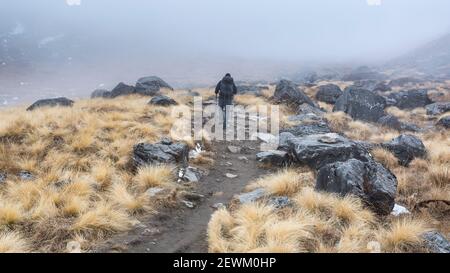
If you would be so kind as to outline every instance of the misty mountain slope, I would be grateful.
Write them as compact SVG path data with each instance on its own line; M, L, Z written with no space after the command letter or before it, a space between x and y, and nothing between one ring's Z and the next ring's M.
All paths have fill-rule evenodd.
M440 38L433 41L405 55L395 59L388 63L386 67L398 70L402 70L406 72L430 75L439 78L444 78L450 76L450 32Z

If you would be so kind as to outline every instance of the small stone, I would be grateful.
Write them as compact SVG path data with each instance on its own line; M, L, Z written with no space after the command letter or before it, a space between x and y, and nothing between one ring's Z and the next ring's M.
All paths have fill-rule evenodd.
M410 214L409 210L404 207L397 204L395 204L393 209L391 213L391 215L396 216L398 216L404 214Z
M150 197L154 197L162 193L165 190L162 188L156 187L152 187L147 190L145 194Z
M228 147L228 151L230 151L232 153L237 154L235 153L239 153L241 152L241 148L240 147L232 146L228 146L227 149Z
M212 208L219 210L218 209L226 208L226 206L222 203L217 203L213 205L212 204Z
M423 234L422 236L428 249L433 253L450 253L450 242L440 233L436 231L431 231Z
M232 166L233 165L232 162L226 162L227 167L228 166Z
M188 201L184 200L180 201L187 207L192 209L195 208L195 203Z
M145 229L142 233L142 235L148 236L153 235L159 234L160 232L160 230L156 228L149 228Z
M69 254L70 253L79 253L83 252L81 250L81 244L79 242L75 241L71 241L67 243L66 248Z
M33 177L33 174L32 174L28 171L21 171L20 173L19 171L18 177L19 175L20 179L25 180L31 180L35 177Z
M229 173L227 173L224 175L228 178L232 179L238 177L237 175Z
M5 181L7 177L7 174L2 172L0 172L0 183L6 182Z
M262 188L258 188L253 191L246 193L241 194L237 196L238 199L241 204L244 204L256 201L266 195L266 191Z
M275 208L280 209L284 208L290 205L291 203L289 198L285 196L280 196L282 197L275 197L270 200L270 204L272 204Z
M205 196L200 194L188 192L184 194L183 193L184 198L189 201L199 201L205 197Z
M240 156L238 159L247 163L249 160L248 158L244 156Z

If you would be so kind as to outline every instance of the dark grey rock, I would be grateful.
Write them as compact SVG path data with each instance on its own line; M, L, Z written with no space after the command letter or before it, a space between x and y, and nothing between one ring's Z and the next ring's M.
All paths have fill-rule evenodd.
M110 97L113 98L120 96L130 95L135 93L135 87L126 84L122 82L121 81L110 93Z
M279 132L287 132L291 133L295 136L300 137L308 135L322 134L331 133L331 131L326 122L316 122L316 123L306 124L301 124L285 129L283 129Z
M343 93L339 86L338 86L334 84L326 84L328 85L323 85L318 87L318 90L316 94L316 99L319 101L326 102L324 103L334 104L337 100Z
M409 131L416 132L420 130L416 125L402 122L396 117L392 115L385 115L378 120L378 123L383 126L394 129L400 131Z
M306 103L303 103L297 107L297 114L314 114L318 116L323 116L325 112L323 110L319 108Z
M139 78L136 84L136 93L143 95L152 96L156 95L160 90L162 88L166 88L172 90L174 89L170 86L170 85L160 78L155 76L151 76L147 77Z
M342 111L350 115L352 118L367 121L377 122L384 114L384 110L386 106L386 102L384 98L374 93L367 90L361 89L350 89L346 91L345 90L343 95L338 98L333 109L334 112L338 111Z
M60 98L42 99L37 101L30 106L25 110L30 111L31 111L37 108L43 107L47 107L62 106L70 107L73 105L74 101L64 97L58 97Z
M110 98L111 96L111 92L107 90L103 89L98 89L94 91L93 91L91 95L91 98Z
M18 177L22 180L33 180L34 178L33 174L28 171L21 171L18 173Z
M412 135L403 134L398 137L393 139L389 142L381 144L381 146L391 151L398 159L400 164L404 166L408 166L413 159L417 157L424 157L426 154L426 149L424 145L420 139Z
M439 102L431 104L430 104L425 107L427 111L427 115L432 115L434 116L443 114L450 111L450 102Z
M202 176L201 172L196 168L192 167L187 167L187 168L182 170L183 175L182 173L181 180L182 180L186 182L199 182Z
M187 145L183 143L175 143L168 145L161 143L150 144L148 143L140 143L135 145L133 149L133 153L132 157L134 162L136 166L140 166L149 164L168 163L181 163L186 164L188 160L189 149Z
M291 203L290 199L286 196L282 196L278 197L274 197L269 200L269 204L270 204L276 208L277 209L282 209L291 205Z
M277 85L273 98L275 102L280 103L286 103L286 104L298 106L304 103L308 104L315 107L314 102L303 92L292 82L287 80L281 80Z
M296 163L309 166L312 168L318 169L327 164L333 163L337 161L346 161L352 158L358 159L362 161L366 161L371 160L367 150L363 146L340 135L333 133L318 135L312 135L301 137L296 137L291 134L282 133L280 136L280 143L279 149L286 150L286 149L293 155L293 159Z
M269 164L273 166L284 166L288 165L289 161L289 157L288 153L284 151L272 150L271 151L267 151L258 153L256 156L256 160L261 163L265 164Z
M154 97L149 101L149 104L163 106L177 105L177 102L171 98L163 95L159 95Z
M320 168L318 172L316 184L316 190L337 193L343 196L350 194L360 197L365 202L376 212L381 215L389 215L395 204L395 199L397 188L397 181L394 175L380 164L372 160L365 162L355 159L349 159L348 161L331 163Z
M431 231L423 234L422 237L426 245L430 252L435 253L450 253L450 242L440 233L436 231Z
M6 173L2 172L0 172L0 184L6 181L7 175Z
M424 107L427 105L431 104L432 102L428 96L427 90L421 89L416 89L412 90L404 91L392 93L387 97L393 100L395 100L395 102L394 106L395 106L401 109L411 109L420 107Z
M441 119L440 118L436 124L437 126L442 127L448 129L450 128L450 115L443 117Z

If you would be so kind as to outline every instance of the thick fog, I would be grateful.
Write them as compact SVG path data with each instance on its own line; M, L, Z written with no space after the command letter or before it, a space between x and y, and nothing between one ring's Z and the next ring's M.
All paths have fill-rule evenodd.
M450 0L233 0L67 0L0 0L0 104L16 100L53 95L85 96L98 87L111 88L120 81L132 83L141 76L159 75L178 88L213 83L225 72L230 72L238 79L272 79L313 64L378 64L405 53L450 31Z

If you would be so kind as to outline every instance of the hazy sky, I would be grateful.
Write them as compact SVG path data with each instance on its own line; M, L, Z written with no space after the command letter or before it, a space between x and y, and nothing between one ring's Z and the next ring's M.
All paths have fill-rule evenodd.
M111 51L157 52L163 55L167 52L185 54L221 53L243 57L253 58L318 59L343 60L375 54L394 54L410 48L450 30L450 1L446 0L274 0L159 0L11 0L0 0L0 20L2 31L10 31L18 23L22 24L24 31L29 31L42 38L61 35L84 48Z
M10 52L19 50L25 60L39 62L54 61L57 65L51 67L63 72L67 65L77 66L80 74L89 74L103 80L114 81L120 77L128 81L151 73L169 77L174 81L185 79L187 73L201 73L213 71L218 75L227 69L249 71L252 67L244 67L238 60L253 60L254 69L270 62L355 62L383 61L406 52L430 40L450 31L450 0L158 0L0 0L0 38L4 37L2 46ZM101 71L112 77L102 77ZM44 66L38 66L38 70L45 71ZM62 59L65 66L58 67ZM17 44L10 44L16 40L22 41Z

